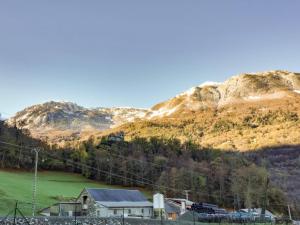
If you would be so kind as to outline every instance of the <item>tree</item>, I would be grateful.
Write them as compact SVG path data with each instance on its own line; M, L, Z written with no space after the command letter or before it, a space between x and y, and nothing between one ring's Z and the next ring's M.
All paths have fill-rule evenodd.
M268 173L265 168L257 167L254 163L249 166L243 167L237 170L235 177L233 177L232 192L238 195L243 202L245 207L249 209L253 207L267 207L267 202L268 196L266 197L269 187L268 183L269 177Z

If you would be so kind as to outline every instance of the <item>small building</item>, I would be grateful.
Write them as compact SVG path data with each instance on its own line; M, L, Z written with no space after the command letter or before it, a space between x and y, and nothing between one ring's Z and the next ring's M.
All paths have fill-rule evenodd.
M185 199L175 198L164 198L163 194L158 193L153 196L154 215L157 219L161 218L169 220L177 220L180 215L184 214L187 210L189 208L192 206L193 202L190 201Z
M119 217L144 218L151 218L153 214L153 204L147 200L145 196L141 192L137 190L111 189L105 189L85 188L78 197L77 202L80 203L82 210L82 216L105 217Z
M174 221L178 219L178 218L181 214L181 207L169 201L165 201L165 213L168 220L172 220Z
M180 198L166 198L167 201L171 202L176 205L182 207L183 211L185 209L188 210L186 209L191 209L191 208L194 203L194 202L191 201L186 199ZM181 212L183 213L185 212Z
M45 208L39 211L39 214L43 216L57 216L68 217L81 216L81 204L76 202L62 202L54 204L52 206Z
M187 212L188 208L189 210L193 204L193 202L186 199L178 198L166 198L165 201L165 209L167 217L170 220L176 220L182 215Z

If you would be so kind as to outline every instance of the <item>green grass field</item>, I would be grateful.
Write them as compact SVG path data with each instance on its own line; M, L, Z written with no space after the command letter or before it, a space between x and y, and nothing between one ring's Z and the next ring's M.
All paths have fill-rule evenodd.
M119 186L111 186L89 180L79 175L70 173L58 172L39 172L37 198L37 209L42 209L56 202L69 200L78 196L84 187L103 188L123 188ZM0 170L0 215L5 215L14 208L15 200L19 201L20 208L22 212L27 215L31 215L31 205L24 202L30 203L32 199L33 172L13 171L6 171ZM144 192L146 196L150 196L150 194Z

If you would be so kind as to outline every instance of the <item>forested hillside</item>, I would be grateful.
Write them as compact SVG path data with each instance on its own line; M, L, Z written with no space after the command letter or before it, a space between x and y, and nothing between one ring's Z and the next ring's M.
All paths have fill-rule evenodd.
M136 138L130 141L111 142L106 136L101 139L90 139L82 144L76 149L69 148L59 149L51 149L46 145L29 137L16 128L8 128L1 122L0 140L20 146L43 146L44 150L40 154L40 169L47 170L59 170L79 173L90 179L102 181L108 184L116 184L131 187L143 187L155 191L160 191L169 197L184 197L183 190L191 190L190 197L195 201L206 201L216 203L222 206L230 208L255 207L267 207L279 213L286 213L287 200L284 193L272 181L267 165L241 153L221 151L201 148L191 142L183 143L176 139L167 139L152 138L148 139ZM0 143L1 161L0 168L20 168L29 170L33 168L33 153L28 149Z

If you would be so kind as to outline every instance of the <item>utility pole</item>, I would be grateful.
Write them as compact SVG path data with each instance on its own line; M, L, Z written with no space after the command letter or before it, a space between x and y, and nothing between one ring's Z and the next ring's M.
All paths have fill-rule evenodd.
M290 205L288 205L288 209L289 217L290 221L292 221L292 217L291 212Z
M36 206L36 199L37 183L37 179L38 165L38 161L39 153L41 149L39 148L35 148L33 149L35 153L35 169L33 185L33 189L32 204L32 214L33 218L35 216Z
M191 190L184 190L185 196L186 196L186 200L189 200L189 192L191 192Z

